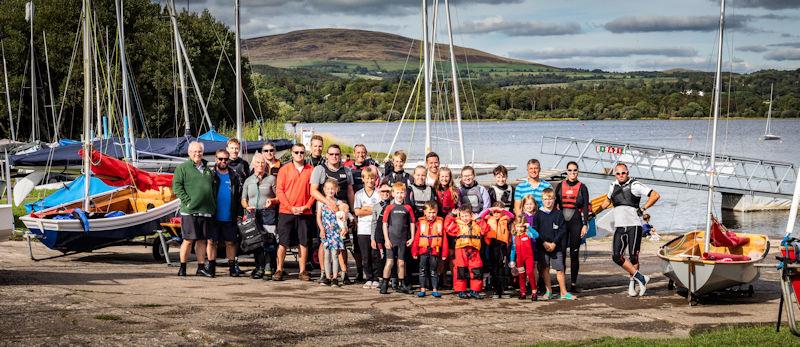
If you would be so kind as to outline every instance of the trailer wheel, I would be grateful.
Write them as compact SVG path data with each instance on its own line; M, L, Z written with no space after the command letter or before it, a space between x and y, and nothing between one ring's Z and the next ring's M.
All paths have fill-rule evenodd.
M162 248L161 243L159 238L155 238L153 241L152 248L152 254L155 260L160 261L164 261L166 260L165 255L169 250L169 246L167 243L166 249L166 253Z
M751 299L754 295L754 287L751 283L748 287L748 292L747 290L748 297L751 297Z

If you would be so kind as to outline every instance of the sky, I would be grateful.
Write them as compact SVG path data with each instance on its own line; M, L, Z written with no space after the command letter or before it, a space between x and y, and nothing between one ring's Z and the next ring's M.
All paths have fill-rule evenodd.
M455 44L478 49L498 55L555 66L616 71L662 70L676 68L711 71L715 68L720 5L718 0L626 1L621 0L451 0L450 4ZM242 37L247 38L313 28L349 28L388 32L415 38L422 38L421 0L240 0ZM746 72L768 69L800 69L800 0L728 0L726 7L726 26L724 44L724 69ZM196 12L206 8L216 17L233 27L234 19L233 0L176 0L176 5ZM437 40L445 40L444 0L440 0ZM428 0L431 15L433 0Z

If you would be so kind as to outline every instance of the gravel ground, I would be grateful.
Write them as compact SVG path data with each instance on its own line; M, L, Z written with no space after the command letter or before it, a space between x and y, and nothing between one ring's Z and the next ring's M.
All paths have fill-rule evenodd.
M36 262L29 259L27 243L20 241L0 242L0 313L0 345L221 345L226 344L259 345L289 344L296 345L389 345L518 344L546 340L583 339L607 336L684 337L694 330L722 325L775 322L779 296L778 277L775 271L763 271L761 279L755 283L756 294L752 297L727 294L708 298L699 306L689 306L684 298L666 288L667 280L660 273L655 243L643 241L642 271L654 275L645 297L631 298L626 295L628 279L610 260L610 240L590 241L588 260L583 263L580 281L585 289L576 301L533 302L508 299L461 300L451 294L439 299L399 294L381 295L376 290L362 289L360 285L332 288L297 280L293 262L286 281L276 282L227 277L227 272L214 279L175 276L177 268L153 261L150 248L139 246L123 246ZM32 248L37 257L59 255L35 243ZM194 273L195 263L189 263L189 272ZM251 268L245 259L244 269ZM774 262L772 254L767 261Z

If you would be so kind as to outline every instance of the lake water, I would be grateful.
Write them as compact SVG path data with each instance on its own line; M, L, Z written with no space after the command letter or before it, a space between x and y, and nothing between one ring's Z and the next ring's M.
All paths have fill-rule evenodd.
M604 140L705 152L710 152L710 122L706 120L658 120L606 121L564 121L464 122L463 127L467 160L484 161L516 165L519 169L509 174L512 179L525 177L525 164L530 157L540 159L543 169L551 168L557 161L557 157L540 154L540 136L556 136ZM800 119L773 120L772 132L783 137L781 141L759 141L758 137L764 133L764 120L723 120L719 122L718 153L800 164ZM659 230L681 232L704 227L706 192L679 188L652 186L662 195L661 199L651 210L652 222ZM387 152L399 123L327 123L299 124L298 128L312 128L317 132L329 134L349 144L364 143L370 151ZM741 213L727 211L721 214L723 222L731 229L760 232L774 236L783 235L786 226L789 211L772 211ZM455 124L434 122L432 145L444 162L457 162L458 151ZM402 124L395 149L405 149L414 159L423 157L425 124L421 121ZM608 181L583 178L593 197L607 191ZM718 217L721 198L718 193L715 204Z

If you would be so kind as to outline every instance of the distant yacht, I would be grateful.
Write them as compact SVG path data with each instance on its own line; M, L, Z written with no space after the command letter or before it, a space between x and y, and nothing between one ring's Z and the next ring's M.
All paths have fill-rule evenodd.
M774 84L771 84L771 88L769 105L766 126L764 135L760 138L763 140L779 140L782 138L779 136L771 133L770 124L771 126L771 114L773 98L773 90Z

